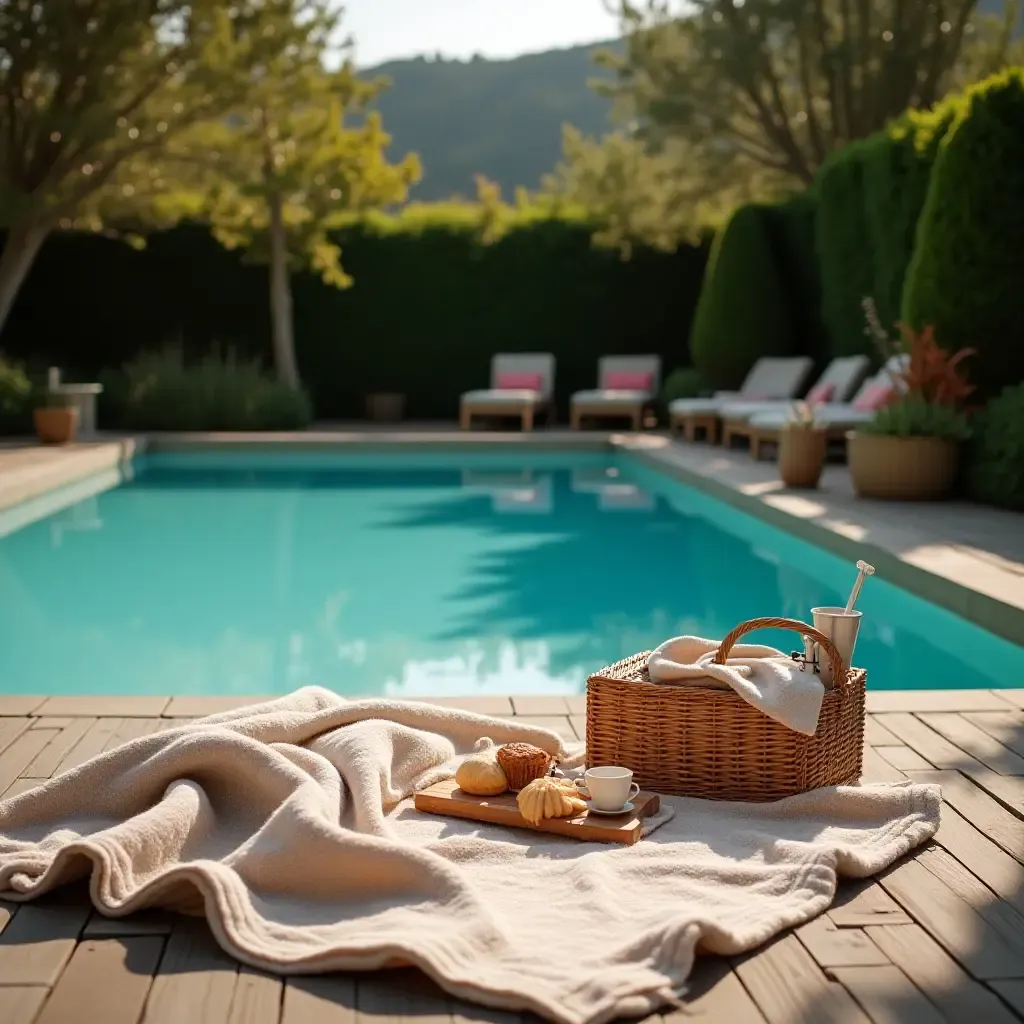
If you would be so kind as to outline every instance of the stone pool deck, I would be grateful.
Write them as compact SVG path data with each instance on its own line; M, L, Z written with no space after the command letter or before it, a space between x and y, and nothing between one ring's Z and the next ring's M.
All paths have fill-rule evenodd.
M943 785L942 827L933 841L871 880L843 882L834 905L825 915L742 957L700 957L684 1008L650 1018L647 1024L682 1024L693 1019L724 1024L866 1024L932 1024L940 1021L991 1024L1024 1020L1024 690L869 693L864 779L871 782L909 778ZM202 921L151 912L113 921L93 914L83 889L69 887L25 906L0 902L0 1021L7 1024L403 1024L540 1024L531 1014L499 1013L449 997L413 969L280 979L240 965L220 951ZM244 697L0 697L0 795L23 792L122 742L245 702ZM516 715L574 737L582 736L586 709L583 697L471 697L437 701L491 714Z

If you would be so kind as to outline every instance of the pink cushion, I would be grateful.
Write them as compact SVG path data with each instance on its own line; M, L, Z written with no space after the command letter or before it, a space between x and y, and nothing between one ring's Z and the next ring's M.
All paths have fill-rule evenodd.
M496 381L496 390L528 390L541 392L543 383L543 374L536 372L514 371L508 371L498 374Z
M820 383L811 388L806 397L806 401L812 404L823 404L829 402L835 396L836 386L832 383Z
M650 391L652 386L653 374L649 371L614 371L605 375L605 388L612 390L623 390Z
M874 411L888 404L892 397L895 389L892 385L883 383L868 385L853 403L853 408L859 411Z

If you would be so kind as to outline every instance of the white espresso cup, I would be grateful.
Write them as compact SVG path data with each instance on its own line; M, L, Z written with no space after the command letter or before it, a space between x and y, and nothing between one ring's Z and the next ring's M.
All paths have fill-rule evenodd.
M639 793L639 786L632 782L633 772L627 768L612 766L590 768L586 771L583 779L578 779L576 785L589 791L591 801L598 810L607 811L621 810L627 802Z

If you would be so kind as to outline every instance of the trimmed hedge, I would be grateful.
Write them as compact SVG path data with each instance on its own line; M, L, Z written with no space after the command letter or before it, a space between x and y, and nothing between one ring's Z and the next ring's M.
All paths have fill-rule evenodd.
M974 441L969 452L968 473L970 494L976 500L1024 512L1024 382L1012 388L1008 387L988 404L976 421L974 433Z
M356 282L347 292L327 288L312 274L293 276L297 354L302 375L320 419L362 418L365 395L375 391L404 391L410 418L453 418L461 392L487 384L491 354L503 351L552 351L557 357L556 397L564 406L571 391L595 386L597 358L609 354L659 354L667 367L685 362L690 324L706 260L707 246L684 246L671 255L640 247L630 261L591 245L592 226L578 216L464 206L413 207L398 217L370 217L339 233L345 267ZM243 264L240 254L222 249L202 225L187 225L152 236L142 252L94 235L58 235L47 242L4 331L4 348L38 366L53 361L67 368L66 378L94 375L175 340L188 356L200 357L219 345L243 357L270 361L268 294L265 268ZM484 229L497 237L487 245L480 242Z
M691 355L694 366L712 389L729 389L738 387L757 358L768 355L785 356L796 352L796 338L791 316L790 298L781 275L781 268L772 243L768 212L762 205L746 205L738 208L717 236L713 245L691 332Z
M971 376L982 399L998 394L1002 387L1024 380L1024 99L1024 69L1011 69L966 90L953 124L941 144L917 232L916 245L903 296L903 318L914 328L934 324L937 341L947 349L975 348L979 355L972 361Z
M821 312L828 339L829 357L876 353L866 333L861 303L864 297L872 295L875 287L872 244L865 211L865 180L869 143L861 139L835 153L825 162L814 184L814 190L818 203L815 227L815 244L819 262L822 286Z

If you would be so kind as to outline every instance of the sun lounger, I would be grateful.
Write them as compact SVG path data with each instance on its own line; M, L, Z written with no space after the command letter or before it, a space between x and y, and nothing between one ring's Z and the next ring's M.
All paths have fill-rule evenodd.
M669 404L670 425L673 430L682 428L687 440L695 440L697 430L703 430L710 442L716 441L720 411L725 403L731 401L770 401L791 399L799 393L813 365L810 357L762 357L752 367L738 392L718 391L712 398L677 399Z
M877 409L886 401L897 385L884 367L878 374L865 381L850 403L825 403L814 407L815 420L827 431L829 441L843 441L848 431L872 419ZM776 410L757 413L749 418L743 426L743 431L750 440L750 454L753 459L759 459L763 443L777 443L789 410Z
M469 430L474 415L520 417L522 430L532 430L536 413L544 411L551 418L553 411L555 357L549 353L495 354L491 364L490 388L463 393L460 403L460 428Z
M868 373L870 362L866 354L834 358L807 393L804 400L816 406L831 402L846 403L852 398ZM747 424L752 417L764 413L780 413L785 415L791 404L791 399L773 401L755 402L727 401L719 409L723 445L729 447L735 437L748 437Z
M661 360L657 355L644 356L612 356L600 358L598 366L598 389L575 392L570 400L570 421L573 428L578 430L583 417L630 417L635 430L642 429L644 409L652 402L660 387Z

